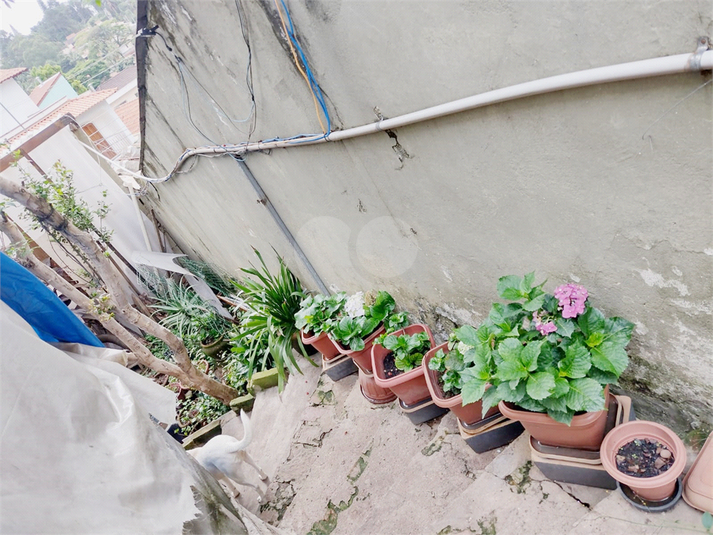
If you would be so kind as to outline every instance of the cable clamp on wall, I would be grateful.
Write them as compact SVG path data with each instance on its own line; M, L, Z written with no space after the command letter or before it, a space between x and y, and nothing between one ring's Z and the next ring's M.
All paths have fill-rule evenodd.
M697 39L697 48L692 57L690 63L691 70L696 71L701 71L701 63L703 54L710 49L710 38L707 36L702 36Z

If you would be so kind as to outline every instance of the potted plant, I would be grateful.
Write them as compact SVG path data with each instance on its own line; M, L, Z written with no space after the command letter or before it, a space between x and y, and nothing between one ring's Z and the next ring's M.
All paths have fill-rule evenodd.
M346 293L340 292L336 294L327 296L320 294L313 296L307 296L300 304L300 309L295 315L295 326L300 329L301 341L305 344L309 344L315 347L322 355L324 359L330 360L338 355L339 351L328 337L328 333L332 328L338 317L343 311L347 298Z
M430 397L430 393L426 384L422 363L424 356L435 344L432 334L428 326L421 324L415 324L390 334L381 336L376 339L371 350L371 356L375 382L378 386L389 389L406 405L413 405Z
M483 417L482 412L482 401L468 402L464 401L461 393L463 389L463 377L471 373L470 366L465 362L470 360L470 355L478 344L477 333L476 329L468 324L453 331L449 337L449 341L433 348L425 355L423 363L426 383L434 403L440 407L450 409L463 424L470 426L485 418L492 416L498 413L497 407L492 407Z
M278 254L279 270L276 276L270 273L259 251L253 249L260 262L261 268L242 268L242 271L253 277L233 284L242 292L245 309L236 341L243 347L252 348L266 346L277 368L279 392L283 390L286 379L286 367L301 374L292 347L293 340L297 339L302 355L313 365L317 366L309 357L298 335L299 330L296 325L295 314L301 309L300 304L306 296L298 279L289 269ZM251 360L248 376L252 375L253 360Z
M380 291L375 295L369 293L365 296L361 291L349 297L345 303L342 315L332 326L329 332L329 336L339 353L349 355L361 369L369 373L372 372L371 356L370 352L372 343L380 334L392 332L406 326L408 322L406 312L393 313L396 305L392 296L388 292Z
M603 313L589 304L587 289L573 284L560 285L551 296L542 290L543 283L534 286L534 272L523 277L508 276L498 279L498 295L510 303L494 303L489 316L477 330L478 345L468 358L472 360L472 369L464 380L463 389L468 391L467 402L482 399L483 413L498 404L501 413L511 419L520 421L535 439L544 444L592 450L598 450L605 431L608 384L616 382L629 363L625 348L630 340L634 324L620 317L606 318Z
M158 322L182 338L190 354L194 358L199 348L206 355L213 358L217 356L222 350L227 348L226 335L231 325L229 321L218 314L214 307L208 303L189 286L178 283L171 278L148 281L156 303L150 305L163 316Z
M603 466L609 475L621 484L627 486L643 503L644 507L659 504L668 500L674 495L679 477L685 468L687 460L686 448L681 439L671 430L657 423L639 420L621 424L609 432L601 444L600 458ZM667 507L674 504L666 502Z

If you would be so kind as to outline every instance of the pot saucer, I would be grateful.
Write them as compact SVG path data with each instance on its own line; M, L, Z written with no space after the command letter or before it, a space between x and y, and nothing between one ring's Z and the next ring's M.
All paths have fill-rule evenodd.
M678 502L682 495L683 487L680 477L676 481L675 491L672 496L664 500L658 501L644 500L637 495L631 488L624 484L617 482L617 487L626 500L635 508L648 512L663 512L673 507Z

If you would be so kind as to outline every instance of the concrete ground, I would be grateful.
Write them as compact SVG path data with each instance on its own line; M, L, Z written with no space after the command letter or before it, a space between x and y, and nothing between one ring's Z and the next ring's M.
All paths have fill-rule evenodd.
M270 478L266 504L258 505L256 492L246 487L239 500L246 508L285 533L320 535L358 534L362 535L475 533L482 535L552 535L705 533L699 512L682 501L666 513L644 513L627 504L618 492L550 481L531 463L527 433L505 447L477 455L459 435L455 417L450 413L424 424L414 425L400 410L397 402L375 407L361 396L356 374L335 382L307 364L302 375L292 376L281 396L273 389L258 393L251 416L255 434L249 451ZM231 413L224 417L223 432L242 437L241 420ZM250 481L259 482L257 472L246 466L244 470Z

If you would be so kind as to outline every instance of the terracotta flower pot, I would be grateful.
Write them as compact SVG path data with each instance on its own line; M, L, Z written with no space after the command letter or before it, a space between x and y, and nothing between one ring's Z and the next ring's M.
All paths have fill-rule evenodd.
M544 445L567 447L594 451L599 450L604 436L607 419L607 410L586 413L573 416L570 426L556 421L545 413L533 412L521 409L514 404L501 401L498 406L501 413L510 419L520 421L525 429L537 440ZM608 406L609 392L608 386L604 389L605 407Z
M379 405L391 402L396 399L396 395L391 390L383 388L377 385L372 374L359 368L359 383L362 394L370 403Z
M318 335L312 335L312 333L307 333L300 330L300 334L303 344L309 344L316 348L322 355L325 360L331 360L339 355L339 351L328 337L327 333L321 333Z
M482 400L464 406L462 402L462 397L460 394L450 397L446 397L439 383L439 378L440 372L429 369L428 364L438 351L441 350L448 354L448 343L446 342L433 348L424 356L423 367L426 383L432 398L435 404L440 407L450 409L462 423L467 426L472 425L483 419L482 414ZM486 414L486 418L494 415L499 412L498 407L494 405Z
M601 445L600 457L603 466L609 475L620 483L627 486L637 495L644 500L656 502L665 500L673 495L678 478L684 470L687 460L687 455L685 447L682 441L674 432L662 425L652 422L639 420L624 423L616 427L606 435ZM636 439L648 439L656 440L666 446L673 453L674 461L668 470L657 476L651 477L634 477L619 471L616 462L616 457L620 448Z
M330 337L330 340L338 352L349 355L360 368L372 374L371 351L373 340L385 331L383 324L380 324L364 341L365 345L363 349L359 351L353 351Z
M713 511L713 434L709 436L683 481L683 498L689 505L702 511Z
M384 358L392 352L381 345L375 343L371 350L371 357L375 383L383 388L389 388L405 405L412 405L430 397L430 392L426 383L423 364L420 366L391 378L386 378L384 370ZM431 331L427 325L415 324L393 333L394 336L411 335L422 332L427 332L432 348L435 344Z
M205 344L201 341L201 349L204 354L209 357L215 357L222 351L226 349L229 345L229 340L223 338Z

